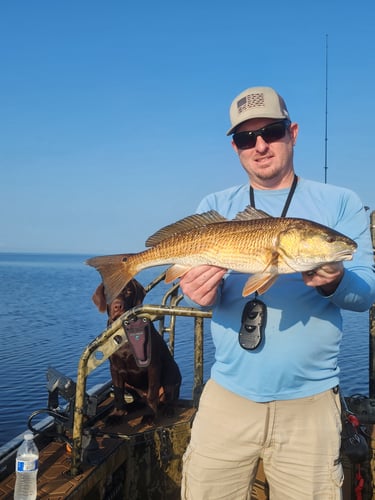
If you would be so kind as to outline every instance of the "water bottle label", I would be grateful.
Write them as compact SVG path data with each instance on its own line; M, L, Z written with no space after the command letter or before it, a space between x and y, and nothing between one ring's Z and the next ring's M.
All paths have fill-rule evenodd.
M16 459L16 471L19 472L27 472L36 471L38 468L38 460L31 460L25 461Z

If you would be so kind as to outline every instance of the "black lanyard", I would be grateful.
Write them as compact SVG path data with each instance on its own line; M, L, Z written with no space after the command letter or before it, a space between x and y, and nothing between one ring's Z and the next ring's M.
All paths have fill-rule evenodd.
M253 299L246 303L242 314L240 332L239 330L238 340L241 347L246 350L253 350L257 348L263 340L265 333L265 329L267 317L267 307L265 303L258 299L258 292L256 291ZM298 181L297 175L295 175L282 212L281 217L285 217L296 188ZM250 184L250 201L251 207L255 208L254 190Z
M288 196L281 214L281 217L285 217L288 210L298 182L298 177L295 173L294 177L293 182L289 191ZM255 208L255 204L254 191L253 187L250 184L250 204L252 208Z

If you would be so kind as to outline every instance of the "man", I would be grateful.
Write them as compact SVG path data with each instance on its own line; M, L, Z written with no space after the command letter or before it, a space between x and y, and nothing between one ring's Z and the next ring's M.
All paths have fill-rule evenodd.
M293 150L298 136L298 124L291 121L285 102L271 87L253 87L235 97L230 109L232 145L249 178L249 183L209 195L199 204L198 213L213 209L229 219L233 218L249 204L274 216L306 218L326 225L356 240L358 248L352 261L328 264L311 272L282 275L268 291L259 296L242 297L242 288L248 276L211 266L196 267L181 278L181 287L189 303L214 309L211 326L215 350L215 360L194 421L190 444L185 454L181 497L186 500L234 500L249 499L259 460L262 458L272 500L340 499L343 476L339 455L341 424L341 412L338 392L339 372L337 361L342 332L341 310L366 311L375 299L375 284L372 249L367 217L361 201L352 191L303 179L295 174L293 163ZM262 309L261 338L259 342L242 343L239 333L243 327L243 311L249 299Z

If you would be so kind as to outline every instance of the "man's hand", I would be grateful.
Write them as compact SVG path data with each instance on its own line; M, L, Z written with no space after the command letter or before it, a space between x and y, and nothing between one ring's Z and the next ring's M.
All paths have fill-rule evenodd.
M193 268L180 278L180 286L184 294L196 303L202 306L210 306L216 301L217 289L227 271L227 270L219 267L207 265L202 265Z
M304 281L307 286L315 287L319 287L323 294L327 296L333 294L340 282L344 274L344 267L342 262L337 262L324 265L312 271L303 272L302 275Z

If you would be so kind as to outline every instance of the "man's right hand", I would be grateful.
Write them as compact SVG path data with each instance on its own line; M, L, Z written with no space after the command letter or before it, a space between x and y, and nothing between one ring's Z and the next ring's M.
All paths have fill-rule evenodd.
M180 278L180 286L184 294L196 303L202 306L209 306L213 305L216 299L218 287L227 271L227 270L220 267L207 265L202 265L193 268Z

